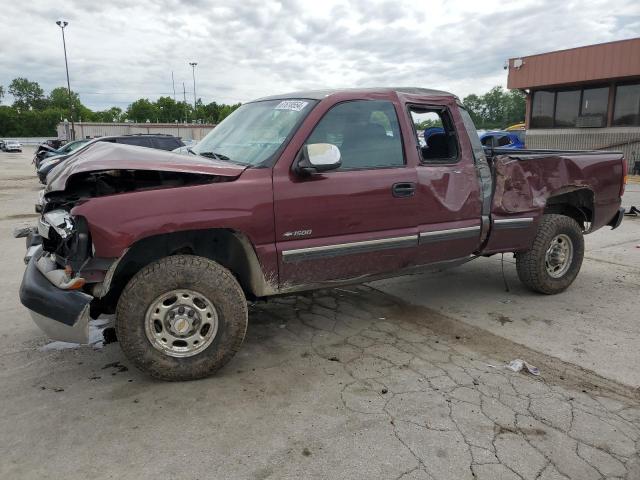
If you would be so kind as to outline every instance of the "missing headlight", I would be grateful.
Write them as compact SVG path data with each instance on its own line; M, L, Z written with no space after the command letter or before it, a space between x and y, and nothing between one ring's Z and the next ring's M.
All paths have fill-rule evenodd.
M74 223L73 218L70 213L61 209L53 210L44 214L43 219L44 223L48 224L62 239L65 239L74 232Z

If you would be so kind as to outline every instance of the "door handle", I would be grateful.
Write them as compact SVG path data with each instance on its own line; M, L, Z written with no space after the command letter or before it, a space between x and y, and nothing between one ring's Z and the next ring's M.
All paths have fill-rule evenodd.
M416 188L416 184L412 182L400 182L393 184L392 189L392 195L397 198L404 198L414 196Z

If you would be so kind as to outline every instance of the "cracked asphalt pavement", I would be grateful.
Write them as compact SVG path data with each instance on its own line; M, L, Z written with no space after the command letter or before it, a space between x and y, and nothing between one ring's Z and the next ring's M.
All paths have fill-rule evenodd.
M3 320L0 324L0 478L137 478L198 479L221 478L256 479L402 479L406 480L527 479L640 479L640 395L633 384L594 371L496 332L512 323L484 328L484 324L411 302L373 286L351 286L252 304L246 344L233 361L215 377L196 382L162 383L146 377L127 364L116 343L99 348L89 346L56 350L32 323L16 297L22 266L23 243L8 237L17 220L28 220L37 187L23 156L10 157L0 178L0 185L18 187L1 190L0 240L4 253L0 259ZM504 365L513 358L523 358L542 369L539 377L507 370Z

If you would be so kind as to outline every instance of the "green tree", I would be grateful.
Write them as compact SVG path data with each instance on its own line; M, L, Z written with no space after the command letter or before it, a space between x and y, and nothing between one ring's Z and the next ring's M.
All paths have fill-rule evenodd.
M62 110L69 110L69 95L68 91L66 87L57 87L52 89L48 97L49 106L54 108L58 108ZM75 110L79 110L82 105L80 101L79 95L75 92L71 91L71 99Z
M147 99L143 98L133 102L128 108L126 114L128 119L133 120L140 123L144 123L148 120L152 122L156 122L158 115L156 105Z
M14 98L14 108L20 111L32 109L44 109L47 103L44 95L44 91L37 82L32 82L27 79L22 77L18 77L13 80L9 86L8 91Z
M4 97L5 93L4 95L4 88L1 84L0 87L0 103Z
M525 96L518 90L506 91L500 86L496 86L482 96L471 94L463 99L463 104L470 114L477 128L486 129L496 129L508 127L510 125L524 121L525 111Z
M158 118L160 122L168 123L172 123L176 121L179 121L184 118L184 104L181 102L176 102L172 97L160 97L155 103Z
M99 111L94 113L94 117L95 121L102 122L122 122L124 119L124 115L122 109L118 107L111 107L111 108L103 111Z

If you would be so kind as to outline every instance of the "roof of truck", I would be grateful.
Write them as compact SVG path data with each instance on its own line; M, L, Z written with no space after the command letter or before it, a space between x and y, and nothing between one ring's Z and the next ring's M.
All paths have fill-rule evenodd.
M300 91L263 97L253 101L262 101L269 100L302 98L307 99L320 100L333 94L343 93L364 94L387 93L393 92L406 94L428 96L448 96L457 98L455 95L449 92L439 90L413 87L381 87L377 88L355 88L333 89L314 90Z

